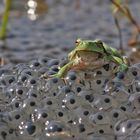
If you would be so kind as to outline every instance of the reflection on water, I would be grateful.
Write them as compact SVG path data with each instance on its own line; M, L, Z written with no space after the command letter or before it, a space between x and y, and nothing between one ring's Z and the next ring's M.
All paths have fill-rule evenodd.
M47 12L48 10L48 5L46 1L44 0L21 0L23 1L17 0L12 0L12 15L17 16L27 14L27 17L28 15L29 19L34 20L36 20L38 16L43 14ZM2 14L4 9L4 0L0 0L0 14Z
M53 58L60 58L66 54L70 50L74 47L74 43L77 38L81 38L90 39L99 38L108 44L114 47L118 47L118 33L114 24L110 7L109 2L105 1L93 0L12 0L12 4L11 17L9 23L8 32L8 36L6 42L7 50L0 50L0 56L2 55L13 63L26 62L34 59L40 56L45 56ZM129 26L124 23L122 27L124 34L124 46L128 47L127 46L127 41L130 37L131 34ZM130 5L134 15L136 16L139 22L139 0L137 0ZM2 11L4 7L3 0L0 0L0 11Z
M27 16L28 14L29 19L34 20L36 20L38 16L39 15L44 13L48 10L48 6L46 2L43 0L28 0L27 3L27 8L28 6L27 12Z

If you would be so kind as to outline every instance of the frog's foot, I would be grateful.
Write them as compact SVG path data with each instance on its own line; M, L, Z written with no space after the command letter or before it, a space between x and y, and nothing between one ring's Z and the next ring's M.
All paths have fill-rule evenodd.
M126 72L128 69L128 65L124 64L121 64L118 69L119 72Z
M61 77L63 76L59 74L58 73L53 75L48 75L46 72L45 74L40 77L44 79L56 78L60 78L64 81L65 85L67 83L65 79Z
M41 78L47 79L50 78L50 74L49 76L46 72L45 74L41 75Z
M42 75L41 78L47 79L52 78L61 78L61 76L59 74L49 75L46 73Z

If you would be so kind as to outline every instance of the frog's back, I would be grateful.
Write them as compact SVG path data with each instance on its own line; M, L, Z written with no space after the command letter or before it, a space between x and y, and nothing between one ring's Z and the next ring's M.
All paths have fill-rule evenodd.
M116 56L117 57L122 58L122 57L116 48L113 48L108 45L104 43L103 44L104 48L106 52L110 55Z

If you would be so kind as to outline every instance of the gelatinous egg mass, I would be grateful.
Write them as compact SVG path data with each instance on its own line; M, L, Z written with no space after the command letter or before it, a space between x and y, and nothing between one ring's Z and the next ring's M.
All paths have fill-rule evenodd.
M52 59L43 57L30 62L27 64L19 64L15 66L0 68L0 140L77 140L140 140L140 69L139 64L137 64L130 66L127 72L113 73L115 66L110 63L105 65L100 68L91 70L69 70L63 78L51 77L52 75L57 73L68 61L65 59ZM42 77L45 73L46 77Z

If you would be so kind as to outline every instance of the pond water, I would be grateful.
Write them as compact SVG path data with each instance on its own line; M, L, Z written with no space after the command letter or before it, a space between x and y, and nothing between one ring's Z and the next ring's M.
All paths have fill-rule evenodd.
M59 78L53 76L68 62L66 56L69 51L73 49L77 38L92 39L99 38L114 47L119 48L119 39L118 32L115 26L109 1L103 0L43 0L13 0L11 13L8 30L8 36L5 43L0 42L0 56L7 60L8 64L11 62L13 64L0 67L0 140L9 140L13 139L18 140L81 140L136 140L140 139L140 121L139 117L140 101L140 63L132 65L124 72L118 72L117 65L111 61L105 63L98 69L87 70L73 70L71 69ZM123 40L125 51L129 52L127 42L131 35L131 27L126 20L121 20L121 26L123 33ZM140 4L139 0L136 0L130 3L130 7L135 18L140 22ZM140 55L139 51L135 51L131 56L139 61ZM1 0L0 7L0 13L3 9L3 4Z
M65 55L69 50L73 49L75 40L78 38L91 39L99 38L106 42L114 47L119 47L119 41L118 32L115 25L111 10L110 2L104 0L100 1L96 0L79 0L81 5L78 5L78 1L64 0L34 0L36 1L30 0L21 0L23 1L14 0L12 6L12 10L9 23L9 28L8 37L6 41L6 50L1 47L1 51L0 55L7 59L12 63L25 62L41 56L46 56L55 58L59 58ZM127 20L122 20L121 25L123 33L124 46L127 47L127 42L131 35L131 28L130 24L128 24ZM140 23L140 4L139 0L136 0L130 3L130 7L132 11L132 13ZM4 10L3 9L3 4L1 0L0 7L0 11Z

